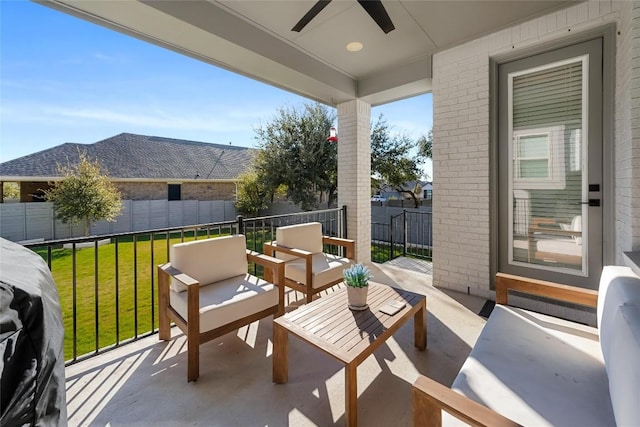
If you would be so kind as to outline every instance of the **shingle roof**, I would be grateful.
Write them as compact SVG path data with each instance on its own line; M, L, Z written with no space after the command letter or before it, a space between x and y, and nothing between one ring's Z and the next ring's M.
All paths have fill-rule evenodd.
M79 151L86 152L90 159L98 159L110 178L133 178L158 180L211 179L234 179L248 168L254 155L257 150L249 148L134 134L123 133L92 144L67 143L0 164L0 177L58 177L57 164L77 163Z

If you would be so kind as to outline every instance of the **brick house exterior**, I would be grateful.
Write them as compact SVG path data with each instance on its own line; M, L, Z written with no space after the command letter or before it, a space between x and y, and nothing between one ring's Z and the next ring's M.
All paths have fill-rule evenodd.
M42 190L49 188L49 183L58 179L57 165L77 162L79 152L85 152L90 159L98 159L121 193L123 200L235 200L237 177L249 167L256 150L249 148L123 133L92 144L80 144L68 143L0 164L0 182L18 182L20 186L20 202L33 202L42 201Z
M495 192L495 156L492 152L493 125L492 102L495 97L492 86L492 59L555 45L567 45L578 40L570 38L615 28L612 46L604 45L611 55L605 65L613 68L613 94L615 115L611 121L611 138L605 138L610 148L608 155L613 155L612 166L609 176L614 176L609 195L615 195L616 204L609 204L611 221L605 222L605 263L624 264L623 252L639 248L640 224L638 217L640 202L640 145L638 139L637 113L640 109L640 93L638 89L638 63L640 28L640 2L602 2L581 3L522 23L435 54L433 58L433 89L434 135L433 160L438 179L434 184L434 209L438 212L433 225L435 251L433 261L434 282L440 286L489 297L493 296L490 284L497 268L495 258L496 249L492 240L496 234L495 209L499 202L493 199Z

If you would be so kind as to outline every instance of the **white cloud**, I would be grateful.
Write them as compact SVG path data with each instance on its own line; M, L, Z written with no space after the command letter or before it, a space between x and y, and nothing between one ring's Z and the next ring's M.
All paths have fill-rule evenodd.
M47 110L47 113L56 116L84 119L115 124L132 125L165 129L178 129L226 132L239 130L251 125L228 115L215 114L215 118L205 113L182 112L178 113L157 110L148 112L87 108L55 108Z
M101 62L109 64L125 64L131 62L129 58L125 56L121 55L111 55L100 52L95 52L91 54L93 58Z
M71 124L87 126L94 125L121 125L123 129L137 127L192 131L221 132L230 132L245 131L253 128L260 118L265 116L268 112L261 110L226 110L222 108L214 108L207 110L200 109L195 111L182 109L178 111L169 111L155 108L133 107L124 106L120 108L82 107L68 107L52 105L32 104L13 105L9 106L5 104L2 108L3 123L12 121L22 123Z

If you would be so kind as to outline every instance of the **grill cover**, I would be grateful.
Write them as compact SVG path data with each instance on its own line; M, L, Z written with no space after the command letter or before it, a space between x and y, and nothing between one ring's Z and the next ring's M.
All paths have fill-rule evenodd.
M57 289L47 265L40 256L18 244L0 238L0 352L2 356L0 363L0 423L3 427L29 425L55 426L67 424L65 391L64 334L61 311Z

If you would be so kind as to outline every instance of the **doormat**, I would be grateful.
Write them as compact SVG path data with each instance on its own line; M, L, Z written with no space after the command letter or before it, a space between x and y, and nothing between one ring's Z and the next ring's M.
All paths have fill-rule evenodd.
M487 300L483 306L478 314L480 316L486 318L488 318L492 312L495 306L495 301L489 300Z

